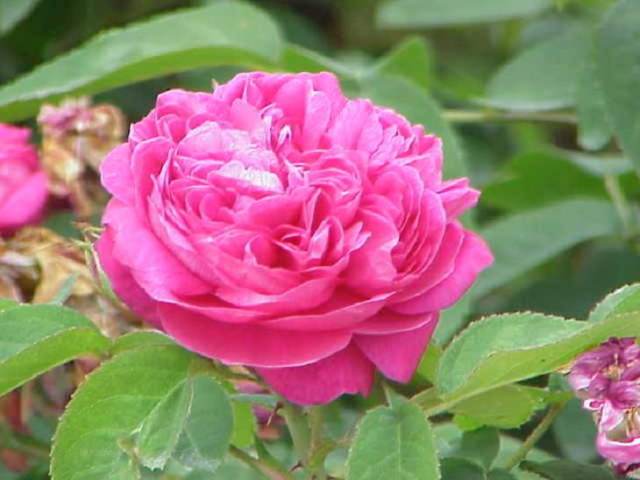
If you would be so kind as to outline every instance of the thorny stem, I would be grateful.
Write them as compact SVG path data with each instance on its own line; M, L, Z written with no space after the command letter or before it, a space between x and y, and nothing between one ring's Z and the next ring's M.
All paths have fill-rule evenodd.
M267 463L248 454L242 450L232 445L229 450L230 454L253 469L261 473L271 480L294 480L294 476L283 467L279 468Z
M504 468L509 471L515 467L523 460L524 460L529 452L540 439L552 424L556 418L564 408L568 400L566 399L551 405L543 418L533 431L529 435L518 449L505 463Z
M495 110L445 110L442 115L451 122L456 123L477 123L493 121L495 122L514 121L548 122L553 123L563 123L576 124L577 120L576 116L570 113L550 112L507 112Z

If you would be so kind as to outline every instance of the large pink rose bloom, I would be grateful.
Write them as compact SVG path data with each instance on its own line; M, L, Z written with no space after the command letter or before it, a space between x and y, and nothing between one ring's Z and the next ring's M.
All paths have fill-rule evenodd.
M40 169L36 149L27 142L30 135L29 129L17 127L0 123L0 233L4 235L10 234L23 225L36 222L40 217L48 195L47 181L44 172Z
M481 238L463 228L456 217L477 202L478 192L470 188L466 179L442 182L442 152L440 140L391 110L374 106L368 100L347 100L332 74L277 74L243 73L210 94L172 90L159 96L154 110L131 128L128 142L116 148L105 160L101 170L103 184L113 195L104 215L105 231L96 246L102 263L116 291L133 310L190 349L225 363L252 366L276 391L297 404L325 403L344 393L369 393L376 367L390 379L408 382L437 324L439 311L452 305L470 287L479 272L492 262L492 255Z

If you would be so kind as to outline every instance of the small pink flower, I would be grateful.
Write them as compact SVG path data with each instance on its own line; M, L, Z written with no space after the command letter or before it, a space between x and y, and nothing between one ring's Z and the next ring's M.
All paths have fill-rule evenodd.
M0 233L4 235L10 234L23 225L34 223L39 219L48 196L47 181L46 176L39 166L37 153L34 147L28 143L29 129L17 127L0 123Z
M294 402L307 405L327 402L344 393L369 393L376 368L393 380L408 382L436 326L439 312L455 303L471 285L480 271L493 261L485 241L463 228L457 217L476 203L479 194L466 179L443 181L441 140L389 109L374 106L369 100L347 100L332 74L276 74L254 73L239 75L210 94L174 90L159 95L155 109L131 128L128 142L114 149L101 165L102 184L113 194L102 221L107 228L96 246L103 266L117 293L133 310L190 349L224 363L252 366L272 388Z
M635 471L640 467L640 350L634 338L611 339L597 348L578 357L569 375L569 382L583 400L584 408L593 412L598 426L596 446L600 454L612 462L614 471L623 476Z

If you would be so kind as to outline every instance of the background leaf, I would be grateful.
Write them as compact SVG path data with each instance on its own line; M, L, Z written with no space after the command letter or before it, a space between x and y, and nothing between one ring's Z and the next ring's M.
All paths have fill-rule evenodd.
M18 23L26 17L33 10L40 0L2 0L0 3L0 36L8 32Z
M619 222L614 208L609 202L594 200L569 200L527 212L504 217L481 230L482 235L492 248L495 258L494 264L483 273L472 292L477 298L500 286L504 285L529 269L552 258L568 248L579 243L596 237L615 234L619 229Z
M50 62L19 78L14 82L0 89L0 119L4 121L18 120L34 114L42 102L53 102L67 95L91 94L138 81L202 66L236 64L260 66L268 65L278 60L282 46L277 27L265 14L247 4L222 2L214 5L163 15L144 22L101 34L81 47Z
M597 69L608 111L616 135L619 139L623 149L634 164L637 172L640 172L640 98L634 94L640 81L640 71L633 66L640 64L640 3L633 0L623 0L613 5L602 23L597 40Z
M100 354L110 346L111 341L102 335L92 322L77 312L63 307L51 305L20 305L0 311L0 329L3 333L0 339L0 396L17 387L38 375L56 366L83 355Z
M415 28L432 27L496 21L526 16L538 13L550 7L552 3L547 0L529 0L525 2L518 0L484 0L480 2L464 0L393 0L383 5L378 14L378 25L389 28Z
M574 105L578 80L589 51L589 31L581 27L570 29L559 35L527 49L511 60L498 70L488 84L486 94L482 101L488 105L509 110L533 111L555 109Z

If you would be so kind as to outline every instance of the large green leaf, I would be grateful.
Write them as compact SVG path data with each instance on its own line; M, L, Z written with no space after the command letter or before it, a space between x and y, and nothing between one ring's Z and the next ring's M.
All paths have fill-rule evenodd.
M79 356L90 354L100 354L110 346L110 340L102 335L92 322L77 312L59 306L49 305L19 305L0 312L0 388L0 396L42 373Z
M438 460L430 425L419 407L409 403L401 403L392 407L378 407L370 411L360 422L347 461L346 480L436 480L440 479Z
M640 96L636 95L640 81L640 71L637 67L640 63L640 3L635 0L623 0L613 5L601 25L597 41L597 68L609 114L615 133L619 139L623 149L635 165L636 171L640 172Z
M484 0L480 1L474 0L393 0L385 4L378 13L378 22L382 27L399 28L414 28L433 27L474 23L490 22L526 16L541 12L551 6L551 2L547 0Z
M445 158L444 165L444 174L446 178L452 178L466 176L467 172L462 151L456 135L449 123L443 118L439 107L426 91L407 79L394 75L374 75L366 80L359 95L370 99L378 105L390 107L407 117L412 122L422 124L428 133L434 133L442 138Z
M626 313L636 311L640 311L640 283L636 283L631 285L626 285L609 294L600 302L597 305L590 314L588 320L592 322L597 322L602 320L608 316L614 314Z
M482 196L483 202L502 209L514 211L528 210L555 202L580 197L591 197L608 198L606 190L601 179L589 174L569 160L557 155L547 153L538 152L519 155L513 158L499 174L496 180L483 189Z
M570 247L588 239L617 233L619 229L619 221L614 207L608 202L596 200L569 200L534 210L505 217L484 228L481 233L490 245L495 256L495 263L483 273L473 291L474 296L481 296L500 286L504 285L529 269L550 259Z
M490 81L483 102L495 107L511 110L546 110L572 106L575 102L575 95L579 77L589 52L590 33L586 28L576 27L530 48L513 58L496 73Z
M42 102L58 100L66 95L92 94L119 86L158 76L204 66L224 64L237 64L262 66L272 64L280 57L281 40L276 26L264 13L246 4L233 2L223 3L162 15L146 21L99 35L82 46L39 67L8 85L0 89L0 120L18 120L34 114Z
M208 371L208 362L181 348L173 346L149 346L125 351L108 362L90 376L75 394L58 426L53 447L51 472L53 480L126 480L139 478L139 464L157 468L162 467L170 458L190 468L213 470L219 463L230 442L233 426L233 413L227 394Z
M22 20L33 10L40 0L0 0L0 35L1 35L9 31L18 23Z
M517 313L491 316L474 323L462 332L448 347L441 358L436 384L445 402L453 402L511 383L551 372L566 364L579 354L612 336L640 336L640 312L634 312L612 315L598 322L584 322L532 313Z

